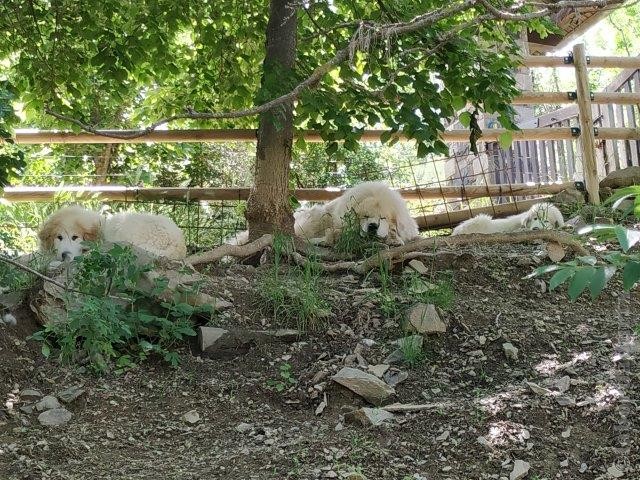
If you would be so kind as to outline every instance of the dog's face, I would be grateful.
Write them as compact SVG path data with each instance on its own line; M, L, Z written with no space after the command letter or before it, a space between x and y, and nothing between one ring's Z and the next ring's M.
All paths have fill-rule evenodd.
M360 222L360 234L363 236L376 237L380 239L386 239L390 234L394 228L392 220L389 216L384 216L385 211L375 198L368 198L357 204L354 209Z
M55 236L53 243L53 248L56 253L56 257L58 260L69 261L83 253L83 249L82 242L85 240L82 232L74 230L60 230Z
M93 241L97 240L100 223L100 216L96 213L76 207L68 207L55 213L47 219L38 234L42 249L54 252L58 261L69 261L83 253L84 248L82 244L83 241Z
M530 209L527 216L523 220L522 227L528 230L543 230L561 227L563 224L562 216L555 206L548 204L537 204Z
M366 236L375 236L383 239L387 237L389 233L389 224L386 218L374 216L372 217L365 217L360 220L361 230L361 235Z

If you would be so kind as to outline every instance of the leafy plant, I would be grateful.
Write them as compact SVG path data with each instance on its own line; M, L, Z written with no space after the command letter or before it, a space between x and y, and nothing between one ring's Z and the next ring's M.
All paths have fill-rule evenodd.
M281 393L297 383L297 379L294 377L291 364L285 362L278 367L279 375L279 379L271 379L267 381L268 388L273 389L280 393Z
M567 262L539 267L526 278L531 278L555 272L549 281L549 287L552 291L564 283L568 283L568 295L574 301L588 288L592 299L596 299L601 293L609 281L618 271L622 271L623 288L630 291L640 280L640 253L629 252L640 240L640 231L629 229L619 225L615 226L594 226L586 227L578 233L591 234L600 239L617 239L623 252L616 251L599 257L593 256L582 256Z
M605 205L610 205L612 209L617 210L622 205L625 200L629 200L629 204L626 208L622 209L622 215L627 216L632 215L640 219L640 184L627 187L618 189L605 201Z
M107 252L92 244L90 250L84 255L73 260L77 273L73 278L72 287L83 294L68 292L65 299L66 315L47 324L44 329L34 334L31 338L43 342L42 353L48 357L54 352L61 361L67 363L86 359L91 369L97 373L101 373L108 369L114 361L119 370L133 367L153 354L157 354L174 367L180 362L175 346L187 337L195 335L191 318L194 314L209 311L207 307L197 308L179 301L157 303L157 297L167 290L168 279L161 277L154 280L151 292L139 289L139 279L152 267L140 263L130 247L115 245Z

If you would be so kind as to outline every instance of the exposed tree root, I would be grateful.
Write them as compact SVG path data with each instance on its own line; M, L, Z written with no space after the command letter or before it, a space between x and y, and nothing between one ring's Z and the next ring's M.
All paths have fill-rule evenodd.
M252 255L271 245L273 241L273 235L267 234L251 242L243 245L234 245L224 244L212 250L192 255L185 259L185 263L192 265L215 262L226 256L245 257Z
M298 265L304 265L310 261L316 262L323 271L333 273L341 271L352 271L356 273L364 274L377 267L384 262L398 263L421 257L430 256L425 250L435 250L442 246L451 247L458 245L482 244L486 245L524 243L539 241L555 242L568 247L577 255L588 255L588 251L583 247L581 243L568 233L548 230L492 234L473 234L453 236L442 236L419 239L407 244L381 251L363 260L358 261L349 259L343 255L313 246L298 239L295 242L295 251L288 254L289 258ZM223 245L210 251L190 256L186 259L186 263L193 265L217 261L225 256L245 257L254 254L271 245L273 240L273 235L265 235L252 242L241 246L233 245Z

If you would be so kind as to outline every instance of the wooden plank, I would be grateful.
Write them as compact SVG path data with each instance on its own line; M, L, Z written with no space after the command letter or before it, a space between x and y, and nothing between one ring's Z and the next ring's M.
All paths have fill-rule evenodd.
M550 141L551 142L547 142L549 156L549 160L551 177L550 181L554 182L558 181L558 172L556 159L554 142Z
M107 185L108 186L78 186L44 187L26 186L5 188L0 195L2 199L12 202L51 202L62 194L68 195L75 200L88 200L93 199L117 201L167 200L196 201L247 200L250 188L215 188L147 187L143 188ZM518 183L512 184L473 186L449 186L422 188L396 189L407 200L451 198L464 199L511 195L543 195L554 194L572 186L572 183L535 185ZM338 197L345 191L341 189L297 189L292 192L298 200L313 201L328 201Z
M547 161L546 142L544 141L537 142L539 150L539 156L541 168L541 182L547 182L551 181L549 174L549 169Z
M569 98L567 92L523 92L512 100L513 105L559 104L575 104L576 100ZM612 104L635 105L640 103L640 93L630 92L596 92L592 101L593 104Z
M583 172L585 180L585 184L589 197L589 202L596 205L600 204L598 171L596 159L595 142L592 113L587 66L587 62L584 44L576 44L573 48L573 53L576 79L579 113L579 119L581 131L580 139L581 143L583 167Z
M640 68L640 57L625 57L603 56L591 56L589 64L584 63L586 68L620 68L624 69L629 68L636 69ZM575 64L564 64L564 57L548 56L524 56L522 63L524 66L532 68L550 68L561 67L572 68ZM575 51L574 53L574 63L575 61Z

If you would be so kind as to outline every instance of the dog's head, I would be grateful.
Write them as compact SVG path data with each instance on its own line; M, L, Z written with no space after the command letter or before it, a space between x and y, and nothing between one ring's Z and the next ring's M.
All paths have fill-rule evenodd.
M378 199L369 197L356 204L353 209L359 221L360 227L360 234L363 236L376 237L380 239L386 239L395 227L395 221L392 214L382 207Z
M522 218L522 228L529 230L542 230L558 228L564 226L564 221L561 212L554 205L547 203L541 203L533 205L528 211L527 215Z
M84 249L82 241L97 241L100 225L100 217L98 213L87 210L78 206L71 206L59 210L47 219L38 233L41 249L45 251L54 251L58 260L68 261L82 254Z

